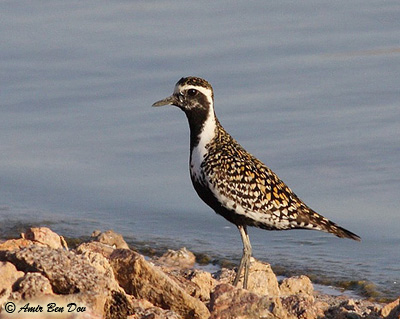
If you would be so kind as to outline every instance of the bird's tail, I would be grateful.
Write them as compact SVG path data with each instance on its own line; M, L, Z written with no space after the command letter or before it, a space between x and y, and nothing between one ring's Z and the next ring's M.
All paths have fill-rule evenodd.
M341 238L347 238L352 239L357 241L361 241L361 238L357 235L340 226L321 215L317 213L308 207L304 206L302 212L298 214L297 221L308 221L304 224L308 225L305 227L326 232L331 233Z
M347 238L352 239L357 241L361 241L361 239L359 236L352 232L340 226L333 222L329 221L326 226L326 231L335 235L338 237L343 238Z
M341 238L349 238L354 240L361 241L361 237L344 228L324 217L320 215L316 218L319 220L318 225L322 231L325 231L334 235Z

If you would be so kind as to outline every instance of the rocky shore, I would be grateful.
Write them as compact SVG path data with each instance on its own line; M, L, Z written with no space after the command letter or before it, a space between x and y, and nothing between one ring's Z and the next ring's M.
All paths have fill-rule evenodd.
M278 281L269 264L252 259L248 291L231 286L236 270L224 269L212 274L195 268L195 255L184 248L177 251L168 251L162 256L149 259L129 248L121 236L111 231L94 233L90 241L82 243L74 249L69 249L63 237L44 227L27 229L18 239L11 239L0 242L0 318L102 318L157 319L226 318L251 319L255 318L304 319L324 318L353 319L400 319L400 298L388 304L375 303L367 300L357 300L342 296L330 296L314 291L313 284L307 276L297 276Z

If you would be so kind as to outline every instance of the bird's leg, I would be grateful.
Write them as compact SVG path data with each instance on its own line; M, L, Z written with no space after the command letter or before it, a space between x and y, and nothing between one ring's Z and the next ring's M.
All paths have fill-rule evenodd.
M244 274L243 289L247 289L250 262L250 258L252 254L252 249L246 226L240 225L238 225L239 232L240 232L243 244L243 253L239 266L236 276L233 283L234 286L237 286L240 278L241 273L244 267Z

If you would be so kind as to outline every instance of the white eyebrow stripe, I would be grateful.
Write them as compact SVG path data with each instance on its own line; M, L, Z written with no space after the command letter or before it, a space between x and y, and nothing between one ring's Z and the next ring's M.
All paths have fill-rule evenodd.
M193 89L194 89L200 92L204 95L205 95L210 105L213 105L212 92L213 91L209 88L204 87L200 86L190 85L186 85L182 86L178 85L175 88L174 93L178 93L186 90Z

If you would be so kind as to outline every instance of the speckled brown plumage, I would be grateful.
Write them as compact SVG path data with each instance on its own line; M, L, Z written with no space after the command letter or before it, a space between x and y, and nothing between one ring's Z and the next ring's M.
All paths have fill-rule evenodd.
M214 207L227 218L227 214L232 214L228 219L234 223L244 223L250 226L254 226L269 230L279 230L301 228L306 228L326 231L341 237L353 238L355 235L343 229L311 209L293 193L291 189L270 169L260 161L241 147L223 128L217 120L217 125L215 137L207 146L208 152L202 164L204 174L201 179L192 181L198 184L195 188L204 187L208 188L208 182L223 195L234 202L231 208L225 203L220 203L221 208ZM246 217L246 214L234 214L239 205L248 213L257 211L257 217ZM229 212L221 212L225 208Z

